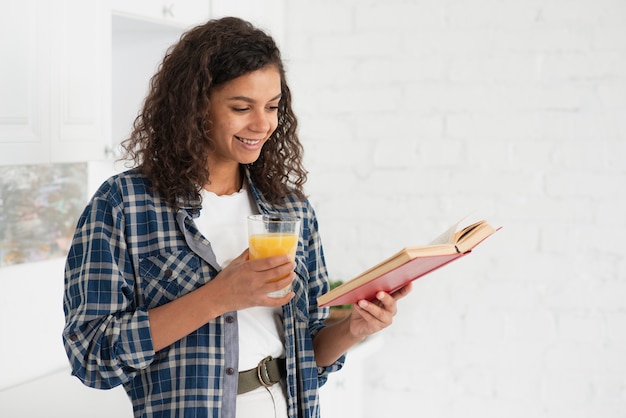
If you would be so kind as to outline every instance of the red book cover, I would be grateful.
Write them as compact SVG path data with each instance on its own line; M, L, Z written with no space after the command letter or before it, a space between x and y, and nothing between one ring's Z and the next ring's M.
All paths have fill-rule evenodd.
M365 271L353 279L344 283L319 297L318 301L319 307L353 304L360 300L374 300L377 292L382 291L392 293L409 283L445 265L470 253L472 249L501 228L494 228L482 219L458 230L459 223L455 224L429 245L414 247L407 247L375 266Z
M345 304L353 304L362 299L373 300L377 292L384 291L388 293L392 293L409 283L469 253L470 252L421 257L415 258L390 271L347 292L320 304L319 307L333 306Z

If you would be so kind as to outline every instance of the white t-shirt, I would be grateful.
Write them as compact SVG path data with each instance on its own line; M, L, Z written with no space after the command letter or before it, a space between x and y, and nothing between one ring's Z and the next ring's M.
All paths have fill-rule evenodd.
M219 196L203 189L201 192L203 200L200 216L195 221L200 231L210 242L218 263L223 269L248 247L247 216L259 213L253 199L245 185L237 194ZM270 355L274 357L284 357L284 331L282 325L282 308L253 307L238 311L239 347L239 371L255 368L261 360ZM286 416L286 400L284 388L280 383L269 388L262 387L237 397L237 417L263 417Z

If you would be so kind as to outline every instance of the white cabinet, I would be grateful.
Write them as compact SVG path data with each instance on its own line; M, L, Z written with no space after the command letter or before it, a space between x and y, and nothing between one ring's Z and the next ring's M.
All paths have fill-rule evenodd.
M176 41L185 29L213 18L228 15L240 16L270 31L280 45L283 38L285 2L280 0L145 0L21 0L6 2L0 15L0 101L0 165L36 164L102 160L106 157L105 149L114 147L129 134L130 126L145 95L148 83L167 47Z
M50 40L48 36L48 16L49 12L47 3L38 5L35 0L12 1L4 7L4 12L0 14L0 55L4 64L0 67L0 164L48 161L49 155L49 93L50 89L48 65L50 58Z
M0 51L3 61L0 71L0 165L82 161L104 158L105 147L110 143L110 15L107 0L86 1L82 0L21 0L7 3L0 17Z
M105 148L110 142L110 132L111 40L110 10L105 0L66 0L55 2L50 16L54 26L51 34L55 59L51 60L52 67L51 104L51 162L96 160L104 157Z

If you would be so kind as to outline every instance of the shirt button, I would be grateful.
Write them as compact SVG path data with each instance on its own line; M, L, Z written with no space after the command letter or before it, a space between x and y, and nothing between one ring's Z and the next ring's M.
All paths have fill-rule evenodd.
M172 269L169 268L164 271L164 274L166 278L170 278L173 274L173 273Z
M230 315L227 315L225 319L227 323L232 324L235 320L234 316Z
M70 334L69 337L70 341L75 342L78 340L78 336L77 335L73 333L74 334Z
M226 368L226 374L229 375L233 375L235 372L234 368L230 367Z

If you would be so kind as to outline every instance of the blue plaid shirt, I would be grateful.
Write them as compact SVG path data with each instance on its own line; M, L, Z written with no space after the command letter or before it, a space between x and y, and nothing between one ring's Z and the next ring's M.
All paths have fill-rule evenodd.
M154 352L147 310L164 304L198 288L215 277L220 270L209 242L197 229L193 220L200 212L199 202L185 206L177 211L149 191L149 180L132 170L111 178L101 186L80 217L66 263L64 305L66 323L63 333L64 345L74 373L85 385L106 390L122 383L132 401L135 417L235 417L238 370L238 341L237 312L225 313L165 349ZM343 357L330 367L317 368L311 340L323 326L329 308L317 307L317 297L328 289L328 279L314 211L308 201L291 196L279 208L265 201L248 176L247 180L260 213L282 213L302 218L302 236L298 246L294 300L283 307L287 376L288 411L290 417L320 417L318 389L326 380L328 374L342 367Z

